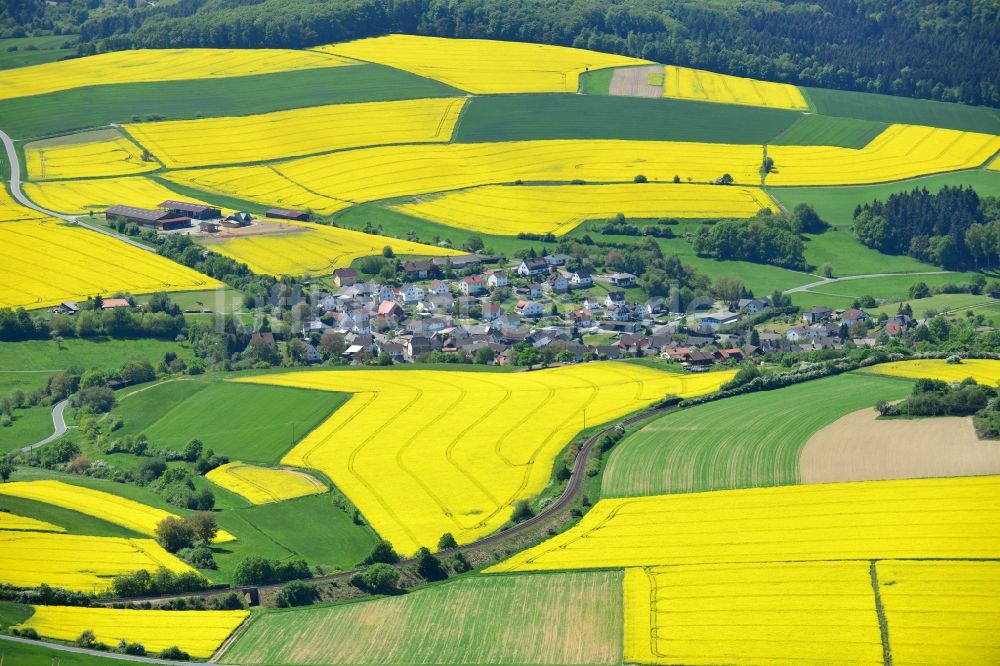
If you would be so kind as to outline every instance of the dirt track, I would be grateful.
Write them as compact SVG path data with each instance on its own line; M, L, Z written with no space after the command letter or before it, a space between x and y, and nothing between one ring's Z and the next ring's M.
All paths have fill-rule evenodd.
M663 97L663 85L650 85L648 81L651 73L662 73L663 67L655 64L654 66L644 66L619 68L615 70L609 87L609 94L617 96L659 98Z
M1000 442L977 439L971 417L943 417L909 420L877 420L875 409L867 408L844 416L812 436L800 455L800 474L802 483L814 483L975 475L1000 473Z

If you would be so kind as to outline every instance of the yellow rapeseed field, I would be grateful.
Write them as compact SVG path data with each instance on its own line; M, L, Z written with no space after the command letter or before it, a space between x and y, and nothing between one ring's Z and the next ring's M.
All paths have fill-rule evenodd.
M30 143L24 146L29 178L33 180L126 175L158 170L161 166L155 160L143 161L141 148L120 133L112 131L88 133L79 136L72 142L66 142L75 137L64 137L57 141L48 140Z
M509 519L514 502L537 495L549 480L555 456L582 427L596 425L639 409L670 394L690 396L712 392L734 375L731 371L689 376L662 372L641 366L614 362L586 364L528 373L486 373L455 371L413 371L301 372L245 378L240 381L354 393L353 397L285 456L282 464L319 469L356 504L376 531L403 553L410 554L422 546L434 547L443 533L451 532L459 543L466 543L494 531Z
M267 468L238 462L232 462L216 468L206 474L206 478L221 487L242 496L254 504L263 504L326 492L326 486L313 476L292 470Z
M235 77L286 71L332 67L354 64L350 61L328 54L299 50L259 49L157 49L153 50L129 50L106 53L93 56L14 69L5 72L0 82L0 99L42 94L82 87L109 84Z
M400 143L443 142L450 140L457 119L466 102L466 98L443 98L328 105L240 117L228 117L126 125L128 132L167 166L174 168L255 162L307 155L355 147Z
M959 364L948 364L945 359L919 359L915 360L893 362L875 365L865 369L866 372L916 379L921 378L937 379L952 382L960 382L971 377L978 383L994 387L1000 384L1000 360L984 359L965 359Z
M987 169L995 171L1000 171L1000 157L996 157L988 166Z
M0 511L0 530L15 531L65 532L65 528L44 521L29 517L20 516L6 511Z
M246 610L214 611L143 610L54 606L33 606L34 614L16 628L33 628L41 637L72 642L85 630L93 630L96 640L115 648L121 639L142 644L148 653L154 654L164 649L175 645L196 658L208 658L249 615Z
M546 92L577 92L579 75L585 71L636 64L648 64L648 61L622 56L566 47L516 42L473 39L458 39L394 34L385 36L320 47L320 51L390 66L440 81L457 88L476 94Z
M861 184L895 181L924 175L979 167L1000 149L1000 136L921 126L894 124L886 129L862 149L821 146L768 146L768 154L774 161L774 169L767 177L767 184L772 186Z
M163 567L175 572L194 572L192 568L162 548L153 539L135 539L28 532L0 531L0 582L23 587L33 587L43 584L92 593L101 592L108 588L114 576L143 569L153 571Z
M996 498L1000 492L1000 476L823 484L602 500L573 528L490 569L494 572L719 563L910 558L1000 558L1000 523L997 519Z
M893 662L902 666L919 665L954 664L990 666L1000 663L1000 642L997 637L1000 624L1000 562L884 561L876 564L881 598L889 631Z
M420 198L412 202L393 206L396 210L450 226L489 234L516 235L520 232L566 234L585 220L612 217L618 213L637 218L673 217L678 218L748 218L765 208L778 211L771 199L760 188L728 187L689 184L683 185L646 183L587 186L486 186Z
M323 274L337 268L349 266L356 258L381 254L385 246L391 246L396 255L446 256L464 254L455 250L325 225L285 221L280 224L288 230L284 233L270 233L218 239L204 244L214 251L248 265L255 273L281 275Z
M23 481L0 484L0 495L7 495L46 503L94 516L103 520L120 525L140 533L154 536L157 524L167 517L177 517L176 514L149 506L117 495L81 486L73 485L54 480L39 480L35 481ZM221 529L214 542L233 541L234 537Z
M808 111L809 106L799 89L793 85L732 76L703 70L667 65L663 79L664 97L702 101Z
M65 214L86 214L90 212L100 213L110 206L118 204L146 208L156 208L159 203L171 199L206 204L204 202L179 193L148 177L134 176L115 178L104 178L24 183L23 188L26 195L36 204L46 209Z
M626 569L624 588L625 661L631 663L678 664L759 664L795 662L821 664L882 664L882 642L867 560L851 562L792 562L635 568Z

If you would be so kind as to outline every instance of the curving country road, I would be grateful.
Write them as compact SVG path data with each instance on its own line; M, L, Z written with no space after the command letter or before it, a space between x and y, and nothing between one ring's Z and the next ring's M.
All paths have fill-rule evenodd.
M835 278L824 278L815 282L791 288L782 292L786 294L808 291L816 287L839 282L863 279L874 278L908 276L937 275L955 273L955 271L926 271L922 272L884 273L854 275Z
M45 445L62 437L68 429L64 419L64 413L70 399L64 399L53 406L52 415L54 430L53 434L35 443L20 448L19 451L24 452L29 452Z

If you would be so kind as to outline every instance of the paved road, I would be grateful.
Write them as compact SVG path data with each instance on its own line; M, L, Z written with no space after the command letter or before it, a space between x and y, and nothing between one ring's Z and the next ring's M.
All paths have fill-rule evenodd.
M815 282L788 289L784 293L788 294L807 291L820 286L845 281L873 278L908 276L935 275L954 273L954 271L927 271L924 272L888 273L855 275L836 278L824 278Z
M56 404L53 408L52 415L54 430L53 434L44 439L32 444L22 447L19 451L26 452L30 452L62 437L67 430L64 418L64 412L70 399L65 399Z
M16 201L26 207L49 216L73 223L91 230L117 239L144 250L153 251L151 247L128 237L117 234L108 229L92 225L84 222L76 216L70 216L46 209L36 204L24 194L21 188L21 170L19 158L12 138L0 129L0 140L3 144L10 166L10 189Z
M124 661L157 664L169 664L176 666L180 662L149 657L143 657L105 652L87 649L66 645L4 635L0 635L0 641L24 644L43 647L58 651L73 653ZM4 646L0 642L0 664L3 664Z

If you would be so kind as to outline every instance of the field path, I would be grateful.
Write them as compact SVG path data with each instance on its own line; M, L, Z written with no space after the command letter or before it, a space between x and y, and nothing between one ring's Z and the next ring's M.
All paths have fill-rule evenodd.
M34 640L4 635L0 635L0 641L5 641L46 648L59 651L98 657L104 659L156 664L171 664L175 666L180 662L174 660L170 660L121 654L105 651L92 650L53 642ZM0 647L0 654L4 653L2 647Z
M64 411L70 399L64 399L56 404L53 408L52 415L54 430L53 434L35 443L23 447L19 450L23 452L28 452L41 447L63 436L67 430L64 418Z
M4 131L0 129L0 141L4 146L10 167L10 190L15 200L23 206L41 213L70 223L74 223L93 231L109 236L143 250L152 251L149 246L124 236L119 235L109 230L82 222L79 218L58 213L39 206L24 194L21 188L21 167L18 155L12 138Z
M814 288L843 281L855 280L873 278L905 276L938 275L952 273L956 271L924 271L922 272L882 273L853 275L836 278L826 278L810 283L785 290L783 293L788 294L809 291Z

